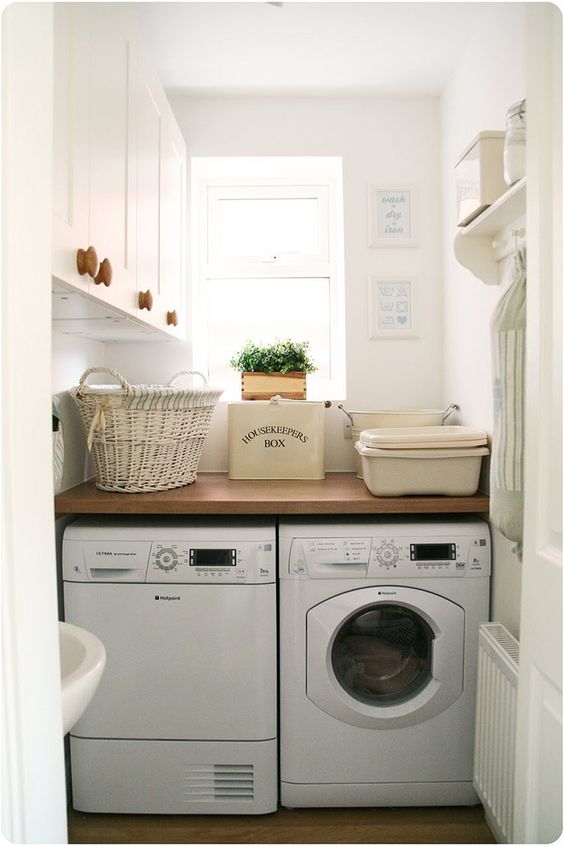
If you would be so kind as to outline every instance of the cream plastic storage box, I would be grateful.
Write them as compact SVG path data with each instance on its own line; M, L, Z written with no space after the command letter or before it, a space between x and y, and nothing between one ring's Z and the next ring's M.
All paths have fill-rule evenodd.
M504 131L486 131L479 134L462 154L455 167L457 198L457 226L465 226L469 223L506 191L507 187L504 179L503 164Z
M462 426L420 427L377 429L363 431L355 447L361 458L365 484L372 494L376 496L430 495L464 496L473 495L478 488L482 457L489 454L487 447L487 434L482 430Z
M325 479L325 404L321 402L296 401L273 398L269 401L250 401L228 404L228 444L229 448L228 475L230 479Z
M440 426L447 417L452 406L445 410L437 409L419 409L403 410L345 411L352 422L351 428L353 444L358 440L362 431L370 428L391 427ZM358 478L363 479L361 459L359 454L355 450L354 454L356 474Z

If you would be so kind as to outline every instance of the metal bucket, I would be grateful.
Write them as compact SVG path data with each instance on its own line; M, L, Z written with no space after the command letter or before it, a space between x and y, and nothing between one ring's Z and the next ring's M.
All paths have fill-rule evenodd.
M374 411L347 411L342 404L337 405L349 418L351 422L352 440L353 445L359 440L360 432L366 429L375 428L423 426L442 426L453 412L459 408L456 404L452 403L445 409L380 410ZM354 449L355 470L358 478L363 479L360 454Z

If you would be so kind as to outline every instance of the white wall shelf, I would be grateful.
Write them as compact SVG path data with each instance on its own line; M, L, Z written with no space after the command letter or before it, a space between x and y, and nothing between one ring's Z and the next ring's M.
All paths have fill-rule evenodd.
M460 229L454 240L454 251L457 261L472 272L474 276L487 284L498 284L499 280L498 265L500 260L508 255L511 250L506 249L508 243L511 248L523 242L525 235L524 217L526 212L526 177L510 188L489 207L465 227Z

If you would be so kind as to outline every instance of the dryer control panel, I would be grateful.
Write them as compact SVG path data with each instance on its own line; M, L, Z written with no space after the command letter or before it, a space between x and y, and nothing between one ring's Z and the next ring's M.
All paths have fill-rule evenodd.
M242 526L233 525L219 526L203 522L194 526L168 523L161 525L146 521L143 525L99 521L79 521L66 528L63 543L63 576L66 581L107 582L139 582L169 584L257 584L274 582L276 577L276 538L274 525Z
M174 583L206 583L211 584L232 583L266 583L275 581L275 543L271 541L259 543L247 542L220 543L172 539L163 541L123 543L96 541L68 541L63 545L64 578L68 581Z
M327 535L320 537L294 537L291 542L289 568L289 575L313 578L372 578L455 577L486 576L490 575L491 543L487 524L481 520L456 527L415 524L397 524L363 527L362 535L356 536L341 534L347 526L327 527Z
M160 541L152 543L146 582L164 582L168 580L191 583L234 583L273 581L275 576L275 544L271 542L258 543L246 542L237 543L197 542Z

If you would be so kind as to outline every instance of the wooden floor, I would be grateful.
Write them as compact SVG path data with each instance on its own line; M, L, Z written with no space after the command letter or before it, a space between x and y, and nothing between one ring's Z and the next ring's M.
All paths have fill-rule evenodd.
M209 843L260 844L294 843L298 844L373 843L451 843L495 843L494 839L484 819L482 806L469 807L352 809L281 809L274 814L259 816L208 816L106 815L69 812L69 843L96 844L146 843L175 844Z

